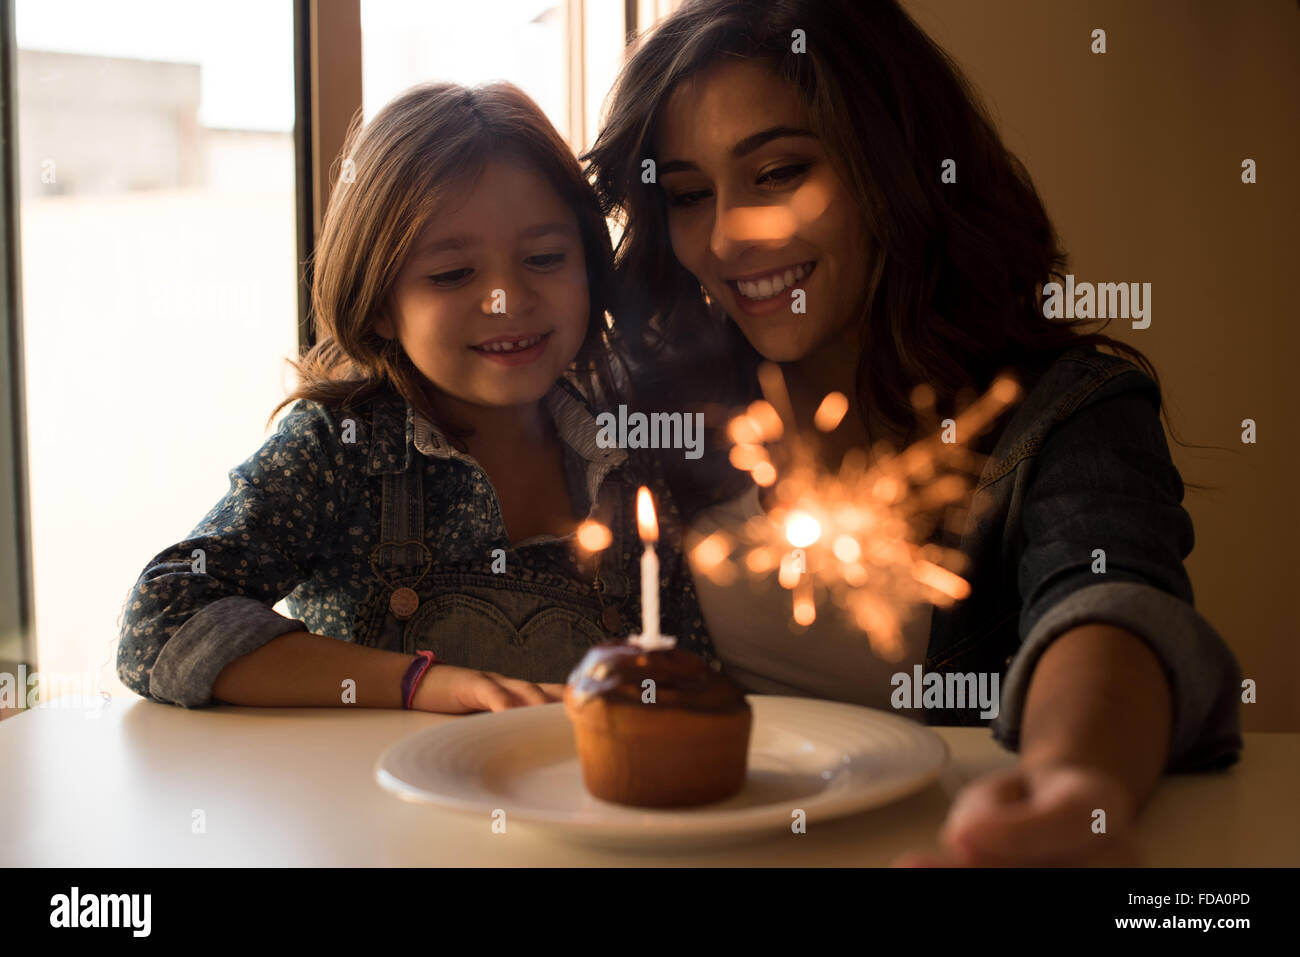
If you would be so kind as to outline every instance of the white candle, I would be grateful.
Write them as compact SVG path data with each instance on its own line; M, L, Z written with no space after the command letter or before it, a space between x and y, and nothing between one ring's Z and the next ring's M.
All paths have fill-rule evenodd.
M643 623L642 634L644 638L652 640L659 637L659 602L658 587L659 569L654 543L647 543L641 561Z
M641 562L642 610L642 634L628 639L648 650L675 645L676 640L660 635L659 591L659 566L656 550L658 538L658 526L652 501L648 488L640 487L637 496L637 518L639 535L645 546Z

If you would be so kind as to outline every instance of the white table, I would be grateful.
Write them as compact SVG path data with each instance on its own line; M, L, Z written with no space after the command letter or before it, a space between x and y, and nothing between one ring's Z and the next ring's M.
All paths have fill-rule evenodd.
M356 709L277 709L226 707L188 710L132 698L115 698L96 719L79 709L51 707L23 711L0 722L0 755L5 771L0 789L0 866L513 866L688 865L747 866L886 865L905 849L931 847L953 794L971 777L1015 763L984 728L936 728L952 750L952 761L937 784L887 807L831 822L810 822L807 834L782 833L743 847L667 855L602 851L566 844L517 824L493 835L489 820L404 802L381 790L372 773L378 754L400 737L456 717L414 712ZM1154 866L1294 866L1300 863L1300 734L1250 733L1241 763L1224 773L1166 776L1143 814L1138 833L1147 864ZM195 810L203 813L204 833L194 833Z

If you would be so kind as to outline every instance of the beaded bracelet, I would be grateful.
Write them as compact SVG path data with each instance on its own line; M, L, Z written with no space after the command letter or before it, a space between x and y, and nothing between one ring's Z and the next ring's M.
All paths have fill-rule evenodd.
M401 690L404 709L411 709L414 694L420 680L427 669L438 660L432 651L424 650L418 652L406 671L401 684Z

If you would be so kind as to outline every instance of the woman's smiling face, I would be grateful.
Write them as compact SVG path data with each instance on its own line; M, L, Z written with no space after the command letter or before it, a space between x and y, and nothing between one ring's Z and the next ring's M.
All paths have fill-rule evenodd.
M664 104L656 129L657 179L667 198L669 232L674 255L733 319L760 354L773 361L798 361L854 332L865 290L872 249L863 214L833 167L821 141L809 129L806 110L796 89L754 61L721 62L681 83Z

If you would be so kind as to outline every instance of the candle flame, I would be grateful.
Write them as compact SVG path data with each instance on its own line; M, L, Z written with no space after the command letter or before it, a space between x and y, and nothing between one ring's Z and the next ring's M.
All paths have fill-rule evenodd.
M637 498L637 515L638 529L641 540L646 544L657 542L659 536L657 519L652 499L648 488L643 486L638 489Z

